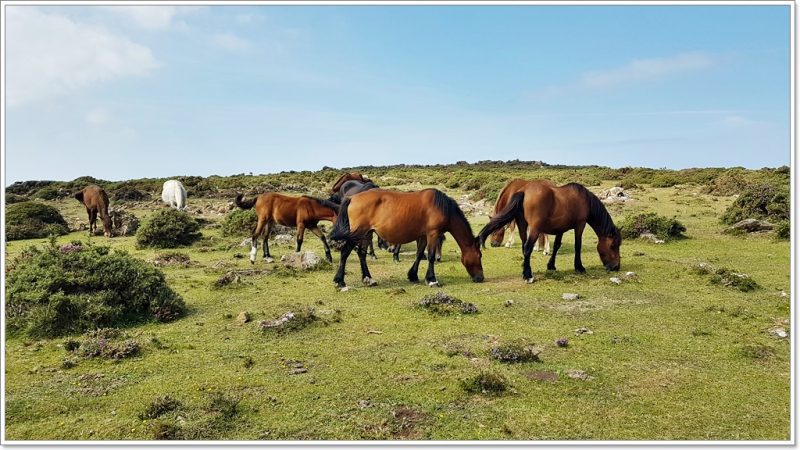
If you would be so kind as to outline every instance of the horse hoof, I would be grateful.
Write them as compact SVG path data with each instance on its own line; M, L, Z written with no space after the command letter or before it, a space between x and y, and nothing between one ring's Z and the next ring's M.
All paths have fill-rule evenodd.
M505 246L507 248L511 248L511 244L510 243L506 243Z
M438 281L431 281L426 284L430 287L440 287L440 285Z
M275 260L271 257L268 257L264 259L265 263L273 263L274 261Z
M365 277L363 280L363 282L365 285L370 287L378 285L377 284L377 282L373 279L369 277Z
M525 280L527 284L532 284L534 281L534 277L530 277Z
M376 255L370 255L370 256L372 260L376 260L378 259Z
M351 288L347 286L341 286L336 288L339 290L337 291L342 292L346 292L350 290Z

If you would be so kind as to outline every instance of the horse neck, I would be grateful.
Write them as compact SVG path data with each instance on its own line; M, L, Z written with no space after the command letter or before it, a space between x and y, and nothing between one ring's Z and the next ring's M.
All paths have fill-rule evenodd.
M589 214L587 218L587 223L594 231L598 237L606 236L610 234L612 230L609 230L609 225L614 225L610 215L602 204L598 206L600 207L592 208L590 204ZM599 203L599 199L593 199L589 201L595 201Z
M465 248L472 246L474 242L474 237L471 228L466 220L454 215L449 220L449 231L463 252Z

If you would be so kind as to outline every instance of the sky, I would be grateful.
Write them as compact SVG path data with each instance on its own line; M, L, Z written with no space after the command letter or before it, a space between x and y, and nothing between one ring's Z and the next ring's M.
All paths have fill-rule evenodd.
M553 164L681 168L742 166L756 169L790 164L790 7L786 6L568 6L523 5L507 6L299 6L255 5L233 6L87 6L5 5L5 53L6 183L35 179L69 180L86 175L108 180L187 175L223 175L385 164L429 164L487 160L540 160Z

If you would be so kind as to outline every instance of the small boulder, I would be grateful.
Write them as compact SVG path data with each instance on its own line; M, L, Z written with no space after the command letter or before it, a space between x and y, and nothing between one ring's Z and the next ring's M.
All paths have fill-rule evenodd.
M563 293L562 295L562 299L565 300L578 300L580 297L580 295L576 293Z
M288 245L290 246L294 244L295 240L294 236L293 236L289 234L278 234L273 237L273 238L276 245Z
M777 326L779 327L774 327L769 329L768 332L773 336L780 339L783 339L788 337L788 333L785 328L781 327Z
M594 332L586 327L582 327L574 330L576 336L579 336L584 334L588 335L592 335L593 333Z
M323 263L323 259L318 256L317 254L312 251L306 251L304 252L297 252L282 256L281 261L285 267L300 270L312 270L320 267Z
M750 233L762 231L768 231L773 229L773 225L767 222L754 219L745 219L738 222L731 226L731 229L736 230L741 230Z
M236 319L236 322L241 325L250 322L251 318L251 316L248 312L244 311L240 312Z
M573 369L569 369L566 374L569 378L581 380L586 381L591 380L595 377L588 375L585 371Z
M614 187L602 192L598 196L603 203L609 203L624 202L631 199L629 195L626 193L622 187Z
M610 280L612 283L617 285L621 284L622 280L620 278L616 277L611 277Z
M638 237L641 239L647 240L653 243L658 244L662 244L666 241L658 238L655 234L651 233L643 233Z

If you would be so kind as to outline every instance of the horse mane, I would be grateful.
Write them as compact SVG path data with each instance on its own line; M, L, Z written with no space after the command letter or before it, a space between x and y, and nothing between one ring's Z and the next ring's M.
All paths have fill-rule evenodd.
M316 197L305 195L302 196L302 197L310 199L325 207L327 207L334 210L337 214L339 213L340 205L331 201L323 199Z
M435 207L441 211L447 219L454 218L462 222L466 225L467 229L471 230L471 227L463 212L455 200L438 190L432 189L434 193L434 197L433 202Z
M585 197L589 210L589 214L588 221L599 234L616 238L622 238L619 231L610 215L600 199L593 193L584 186L578 183L570 183L564 186L569 187Z
M509 180L500 192L497 197L498 201L502 198L505 193L510 187L512 182L516 180L513 179ZM499 203L496 203L495 208L496 208ZM497 209L495 209L495 213L498 213Z
M346 172L339 177L334 183L331 189L331 193L337 192L345 182L344 178L349 178L349 180L355 180L359 179L364 180L364 178L362 174L358 172Z

